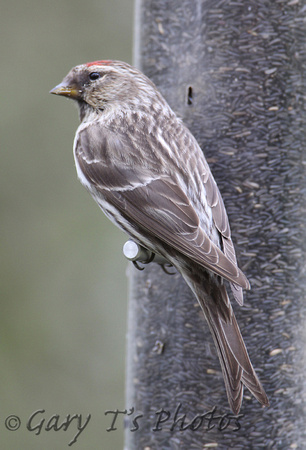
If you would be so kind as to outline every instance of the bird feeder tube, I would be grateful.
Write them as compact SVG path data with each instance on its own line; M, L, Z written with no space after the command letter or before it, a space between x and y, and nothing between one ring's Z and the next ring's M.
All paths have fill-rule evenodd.
M305 150L306 146L305 85L306 42L305 27L306 10L305 2L243 1L188 1L136 0L135 65L155 83L174 111L182 118L201 145L223 197L229 218L239 265L251 282L251 290L245 293L244 306L233 305L251 359L270 400L270 407L263 409L246 390L241 411L235 415L229 410L220 367L211 336L196 299L178 273L171 276L163 272L159 264L149 264L140 272L131 264L129 268L129 298L126 406L131 414L126 417L125 449L129 449L268 448L302 448L306 440L305 413L305 360L306 336L305 269L306 226L305 219Z

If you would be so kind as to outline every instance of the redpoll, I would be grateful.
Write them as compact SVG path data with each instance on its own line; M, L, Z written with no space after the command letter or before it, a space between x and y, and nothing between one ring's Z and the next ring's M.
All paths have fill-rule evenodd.
M51 93L66 96L78 102L81 123L76 133L74 144L74 155L78 176L105 214L117 225L131 236L134 241L165 258L180 272L198 300L209 325L217 350L224 378L229 404L234 413L240 412L244 384L264 407L268 405L268 399L251 363L225 288L224 279L229 282L235 298L239 304L243 303L242 289L249 289L249 282L237 265L228 219L222 198L202 151L192 134L175 114L150 80L139 71L125 63L114 61L97 61L87 64L76 66Z

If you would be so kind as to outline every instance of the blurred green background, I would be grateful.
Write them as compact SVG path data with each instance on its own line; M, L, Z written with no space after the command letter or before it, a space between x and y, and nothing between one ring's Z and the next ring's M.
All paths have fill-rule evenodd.
M71 67L84 62L100 59L120 59L131 63L134 7L134 0L55 0L51 1L25 0L2 1L0 21L1 73L0 93L1 101L1 175L0 179L1 219L0 410L0 449L92 449L115 450L123 447L123 420L118 421L117 431L107 432L112 420L104 411L125 408L124 386L127 295L126 262L121 252L126 237L107 220L77 179L72 152L73 139L78 123L78 112L70 100L49 95L48 91L61 81ZM26 429L29 416L39 409L44 411L32 424L37 425L43 417L47 421L55 414L60 415L59 424L70 414L82 414L84 420L91 413L89 424L72 447L67 446L78 430L74 421L66 431L42 430L38 436ZM20 429L9 432L4 421L11 413L21 418ZM14 418L9 425L14 426Z

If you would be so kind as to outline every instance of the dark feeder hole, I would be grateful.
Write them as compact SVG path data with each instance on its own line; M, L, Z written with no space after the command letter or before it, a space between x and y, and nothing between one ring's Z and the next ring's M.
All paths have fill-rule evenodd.
M192 105L193 103L193 90L192 86L189 86L187 89L187 105Z

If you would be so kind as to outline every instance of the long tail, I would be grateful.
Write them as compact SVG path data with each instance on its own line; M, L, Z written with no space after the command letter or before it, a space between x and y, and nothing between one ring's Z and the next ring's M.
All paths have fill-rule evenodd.
M241 406L243 394L243 385L245 385L259 402L264 406L269 406L269 402L266 394L255 372L251 362L242 336L228 297L225 287L217 277L206 277L205 292L203 289L203 282L200 284L192 279L187 274L183 274L185 279L195 294L201 306L207 321L215 343L222 369L228 400L230 407L235 414L238 414Z

